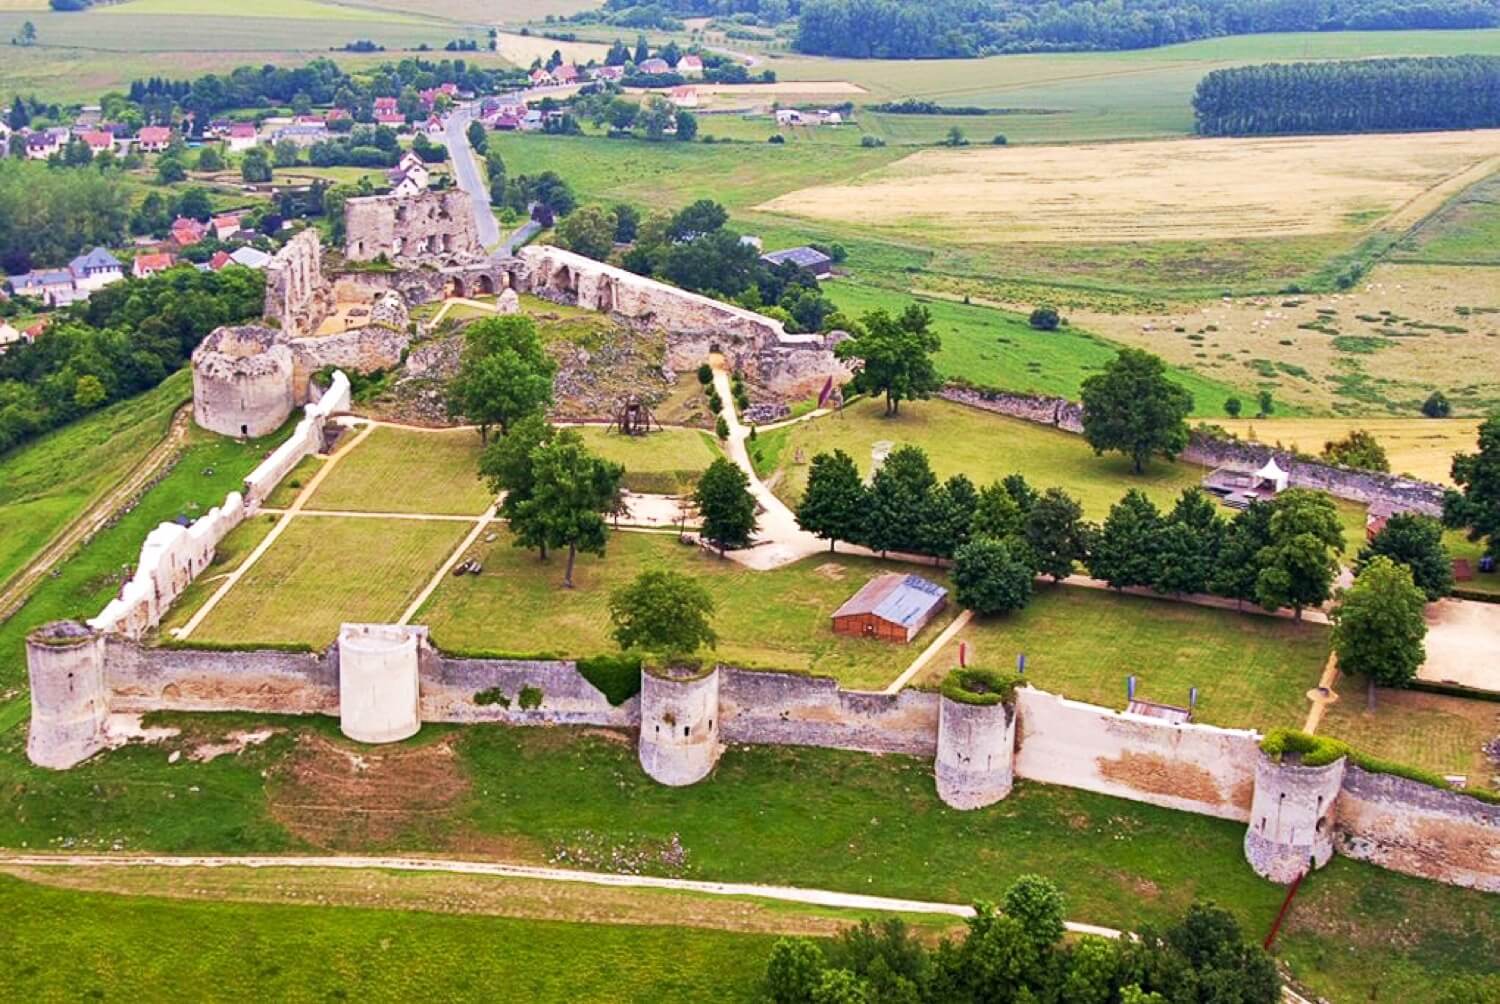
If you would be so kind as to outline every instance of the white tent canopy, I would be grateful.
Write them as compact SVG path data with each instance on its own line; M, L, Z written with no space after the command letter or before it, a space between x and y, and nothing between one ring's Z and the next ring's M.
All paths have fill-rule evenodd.
M1255 476L1259 479L1272 484L1276 492L1284 491L1288 486L1289 475L1276 462L1274 457L1271 457L1264 466L1257 471Z

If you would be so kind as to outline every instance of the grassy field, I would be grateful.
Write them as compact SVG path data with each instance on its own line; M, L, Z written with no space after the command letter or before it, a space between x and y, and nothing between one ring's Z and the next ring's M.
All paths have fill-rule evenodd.
M477 467L481 445L476 429L431 430L378 427L334 467L307 503L309 508L345 511L446 514L479 516L494 501L479 478Z
M298 800L322 800L332 814L352 819L368 812L397 821L395 835L368 850L458 850L541 864L566 851L573 867L607 867L616 854L645 871L711 879L770 882L953 901L996 897L1019 873L1045 873L1063 888L1069 918L1122 927L1169 919L1196 897L1213 899L1236 912L1252 938L1267 930L1283 896L1280 888L1255 878L1242 860L1243 825L1071 790L1021 782L1010 799L975 813L949 810L936 799L928 761L810 749L741 747L728 749L711 779L687 788L662 788L640 773L632 744L572 729L425 728L421 738L371 758L368 749L344 743L330 720L269 719L281 732L265 745L203 764L187 756L197 745L266 721L255 716L153 716L185 732L161 745L121 748L68 773L40 770L24 763L24 729L0 734L0 847L60 847L175 852L303 849L301 822L287 807ZM1446 978L1492 970L1492 946L1500 935L1500 903L1494 896L1413 880L1340 858L1305 883L1278 944L1278 953L1313 991L1336 1000L1417 1000ZM318 779L348 774L348 750L357 750L392 784L374 786L376 802L342 799ZM390 794L412 780L453 793L440 828ZM681 866L664 862L660 852L675 839L685 851Z
M243 479L286 434L286 430L258 439L238 442L193 429L181 461L127 513L94 537L80 552L59 566L56 575L45 578L18 613L0 625L0 696L8 697L18 693L25 681L24 638L28 630L48 621L66 618L87 619L97 614L119 589L122 571L134 567L142 541L159 523L181 516L193 517L222 502L227 492L241 488Z
M341 622L394 622L471 527L468 523L308 516L296 519L201 623L191 638L196 641L228 643L304 643L320 649L335 640Z
M150 392L104 409L0 457L0 542L0 585L8 580L51 539L124 478L167 434L174 412L191 397L189 373L185 370L173 375Z
M671 534L611 533L605 557L579 556L572 591L561 589L562 555L554 555L541 565L534 552L513 547L508 534L478 548L484 568L483 575L446 578L413 620L430 626L435 644L449 651L492 651L519 655L549 653L565 657L615 652L608 617L609 594L648 568L667 568L690 575L706 587L719 606L713 623L720 638L714 656L727 663L758 668L809 671L838 678L846 688L879 689L896 677L954 614L951 609L929 625L916 644L905 646L834 636L827 619L835 609L876 573L909 567L845 555L821 555L773 572L759 572L683 547ZM935 569L928 571L937 580L946 581Z
M1472 786L1500 789L1495 779L1500 773L1483 753L1483 745L1500 734L1500 704L1424 693L1379 689L1373 713L1367 706L1365 680L1345 677L1337 684L1338 701L1328 707L1318 731L1345 740L1359 750L1379 758L1420 767L1441 774L1465 774Z
M578 429L586 445L594 454L625 466L624 485L629 490L646 493L673 494L691 490L700 474L721 452L715 439L709 433L692 430L667 429L642 437L629 437L598 425Z
M1217 423L1241 438L1316 454L1330 441L1340 439L1355 429L1369 431L1386 450L1392 471L1443 484L1451 484L1451 464L1454 453L1473 452L1477 447L1477 420L1465 419L1430 420L1398 419L1313 419L1272 417L1268 419L1218 419Z
M517 998L610 1001L626 999L686 999L704 994L725 1001L753 1001L773 937L679 928L574 924L431 912L223 902L185 902L147 896L121 896L50 888L0 876L0 902L17 923L0 937L10 964L0 980L11 999L54 1000L85 992L103 998L161 999L177 995L202 1000L257 996L281 1000L481 999L500 985Z
M1136 676L1138 697L1187 707L1191 686L1200 690L1194 719L1216 725L1265 730L1278 726L1300 727L1308 708L1306 692L1316 684L1329 653L1329 632L1325 626L1182 604L1170 600L1118 595L1084 588L1039 585L1033 602L1019 615L973 619L922 674L933 685L958 663L958 643L968 642L971 661L1009 671L1015 668L1018 654L1027 655L1026 678L1038 688L1083 701L1121 709L1126 705L1126 677Z
M1069 327L1050 332L1034 331L1021 314L980 305L923 297L919 299L933 316L933 326L943 340L935 360L941 375L986 387L1078 399L1082 381L1114 359L1118 346L1082 330ZM855 318L876 307L897 314L915 299L908 293L852 281L827 283L826 292L842 311ZM1244 392L1210 380L1184 368L1177 368L1172 377L1194 395L1195 416L1222 416L1224 400Z
M1435 264L1500 265L1500 173L1471 187L1426 221L1394 250L1392 260Z

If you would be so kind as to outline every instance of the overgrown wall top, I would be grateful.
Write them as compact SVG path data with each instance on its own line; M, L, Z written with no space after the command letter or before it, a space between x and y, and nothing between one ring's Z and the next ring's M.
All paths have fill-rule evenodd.
M894 695L841 690L833 679L725 668L720 671L720 714L725 741L755 744L820 746L880 753L902 753L931 757L937 750L938 698L936 694L906 689Z

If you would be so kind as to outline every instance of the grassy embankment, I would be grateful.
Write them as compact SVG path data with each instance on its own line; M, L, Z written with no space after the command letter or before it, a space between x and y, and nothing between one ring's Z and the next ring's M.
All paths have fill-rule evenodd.
M146 394L117 403L0 457L0 574L0 586L92 504L116 486L166 436L174 412L191 397L189 373L183 369Z

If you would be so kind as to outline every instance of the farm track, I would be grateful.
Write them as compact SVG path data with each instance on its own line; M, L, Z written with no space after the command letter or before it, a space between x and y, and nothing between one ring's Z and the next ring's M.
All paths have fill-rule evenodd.
M33 587L56 565L67 557L114 516L117 510L167 466L177 455L186 439L190 424L191 404L184 404L175 413L167 434L122 481L93 503L57 535L7 583L0 593L0 622L7 620L21 608Z

